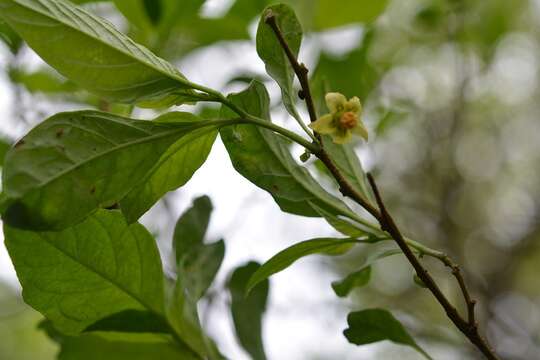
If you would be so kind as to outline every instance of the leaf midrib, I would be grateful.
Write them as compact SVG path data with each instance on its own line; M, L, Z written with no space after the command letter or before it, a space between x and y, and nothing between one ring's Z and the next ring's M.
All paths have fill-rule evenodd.
M55 245L45 237L42 235L38 235L42 240L54 249L74 262L87 270L91 273L95 274L101 278L106 282L109 283L134 300L138 303L143 307L157 314L162 315L162 314L158 312L150 305L129 290L123 287L119 283L112 279L111 279L105 274L95 269L90 265L83 262L78 259L74 256L70 254L63 249ZM109 234L106 235L110 238Z

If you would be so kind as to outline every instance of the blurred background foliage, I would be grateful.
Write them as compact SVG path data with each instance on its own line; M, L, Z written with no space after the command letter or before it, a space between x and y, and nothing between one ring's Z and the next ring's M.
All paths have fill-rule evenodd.
M301 56L311 70L312 82L319 101L327 89L362 98L365 121L371 131L370 143L357 145L365 167L376 174L389 207L405 233L432 247L446 251L462 266L479 304L479 319L493 345L505 359L540 359L540 283L538 273L540 258L540 128L539 109L540 0L413 0L407 1L285 0L295 8L307 34ZM254 30L258 16L269 0L129 0L101 1L77 0L114 23L139 42L175 64L196 67L224 91L237 90L249 78L263 78L276 96L278 91L263 73L261 64L246 67L246 62L257 61L246 50L253 52ZM127 107L107 103L79 89L36 58L9 26L0 22L2 69L9 94L0 94L12 104L10 113L3 111L0 156L11 142L49 114L60 109L89 106L122 114ZM432 296L414 283L411 269L402 257L390 257L375 264L370 285L354 291L346 301L336 300L333 306L362 307L387 307L400 317L423 344L448 350L449 359L474 359L478 355L451 326ZM52 359L56 347L34 328L40 316L23 305L15 289L0 286L0 359ZM365 252L358 251L336 261L325 259L318 265L333 270L337 279L353 271ZM452 278L437 262L425 259L445 290L460 304L460 297ZM400 351L382 347L374 358L392 358ZM210 54L212 63L200 63L201 54ZM144 116L148 110L135 109L135 115ZM209 111L197 106L194 111Z

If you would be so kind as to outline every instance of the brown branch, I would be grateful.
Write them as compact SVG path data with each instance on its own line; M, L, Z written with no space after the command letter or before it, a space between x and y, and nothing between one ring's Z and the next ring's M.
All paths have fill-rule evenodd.
M371 214L379 223L382 230L390 234L407 258L415 270L418 276L434 296L445 311L448 317L453 323L484 355L487 359L494 360L499 359L485 339L479 334L474 312L476 301L472 300L459 267L447 257L441 260L452 269L452 273L457 280L466 303L468 311L468 320L464 319L443 293L433 278L423 266L410 248L385 206L377 186L371 174L367 175L377 201L378 209L374 207L359 193L353 187L342 174L323 147L321 142L320 150L315 154L325 165L336 180L343 195L351 198ZM287 43L277 23L275 14L270 11L265 15L265 22L272 28L294 71L299 80L302 89L299 94L300 99L305 100L311 122L315 121L317 117L309 84L308 71L304 64L299 63L296 57ZM316 133L317 137L320 141L320 136Z
M295 55L287 43L277 23L275 14L270 9L265 16L265 23L271 27L275 34L289 61L301 85L300 98L305 100L311 122L317 121L317 116L309 84L308 69L303 63L299 63ZM315 134L320 143L320 150L314 153L327 167L338 183L340 191L344 196L349 197L359 204L376 218L379 216L379 211L368 202L344 177L339 170L323 147L320 135Z
M463 318L442 292L432 277L419 261L407 244L403 236L386 208L374 179L372 175L368 173L367 177L372 188L381 212L381 218L379 220L382 230L387 231L396 242L407 258L415 270L418 276L435 297L446 313L448 317L461 332L490 360L498 360L497 356L485 339L479 334L477 325L474 315L474 309L476 301L472 300L466 286L459 267L448 258L444 260L446 265L452 268L452 273L456 278L466 301L468 312L468 321Z
M468 317L468 323L472 326L477 326L475 318L475 310L476 300L472 299L469 292L459 266L454 264L452 267L452 273L457 280L465 301L467 309Z
M295 55L287 43L277 23L275 14L270 9L265 16L265 23L271 27L274 32L292 67L299 80L302 89L299 97L305 100L311 122L316 121L317 117L308 79L308 69L303 63L299 63Z

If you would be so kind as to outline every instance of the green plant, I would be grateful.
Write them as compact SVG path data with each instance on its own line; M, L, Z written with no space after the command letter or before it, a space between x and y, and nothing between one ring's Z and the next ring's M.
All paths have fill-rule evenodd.
M348 141L351 130L361 127L359 104L329 101L333 126L328 132L317 126L317 99L312 94L306 66L297 60L302 38L302 27L291 7L277 4L263 10L257 34L257 51L269 74L280 85L283 105L304 131L308 138L270 122L269 96L264 85L254 80L243 92L227 95L190 81L172 65L118 31L106 21L64 0L0 0L0 16L48 63L76 85L90 91L107 102L159 109L187 103L208 102L221 104L219 116L208 119L186 112L166 112L152 121L138 120L104 111L83 111L55 114L33 129L7 152L3 172L2 215L7 246L22 285L25 301L49 319L42 325L62 346L61 359L90 359L89 349L99 349L104 358L114 352L114 358L223 358L213 341L205 334L198 319L197 304L210 285L223 259L224 243L204 244L204 237L212 206L207 198L197 199L192 207L178 222L173 240L176 251L176 279L165 278L154 239L137 220L166 193L185 184L206 159L218 132L237 171L257 186L269 192L285 213L324 218L346 237L339 239L318 238L302 242L282 251L263 265L250 263L230 276L231 309L240 342L255 359L265 358L260 335L260 320L266 304L269 277L307 254L340 255L356 246L394 240L400 250L377 254L341 282L333 284L337 296L346 296L352 287L365 285L368 281L371 261L402 252L415 270L417 282L429 290L444 309L449 319L489 360L498 358L479 332L474 310L475 302L470 296L459 267L445 254L404 237L385 206L373 177L365 172ZM358 345L387 340L410 346L429 358L391 313L382 309L368 309L349 314L349 327L344 333L349 342ZM423 256L437 258L453 272L467 306L467 317L458 312L420 261ZM304 147L303 161L312 156L318 158L335 181L341 194L361 206L369 214L358 214L342 199L326 191L290 153L291 142ZM322 133L312 132L296 110L295 75L302 87L298 96L305 101L312 127ZM144 1L152 22L159 18L161 10ZM315 16L315 27L323 20ZM131 16L138 19L136 10Z

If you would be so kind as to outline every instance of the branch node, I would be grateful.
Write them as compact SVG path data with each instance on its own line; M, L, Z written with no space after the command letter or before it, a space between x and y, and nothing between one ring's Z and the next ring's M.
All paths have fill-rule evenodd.
M265 13L264 17L264 21L266 24L270 24L271 22L275 22L275 16L274 12L270 9Z

